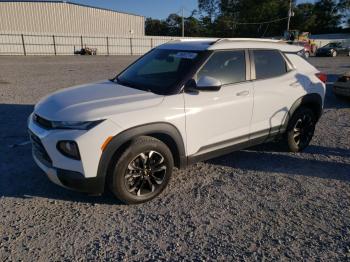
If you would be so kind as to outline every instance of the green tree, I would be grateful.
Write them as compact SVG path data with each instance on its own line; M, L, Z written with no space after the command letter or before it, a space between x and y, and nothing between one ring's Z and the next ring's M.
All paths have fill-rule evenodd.
M282 36L287 27L287 20L289 8L289 0L198 0L198 12L193 11L190 16L185 18L185 36L235 37L255 37ZM349 11L350 13L350 0L318 0L314 3L302 3L297 5L295 0L293 0L293 7L294 15L291 20L291 29L297 29L301 31L307 31L314 34L321 33L330 33L341 32L343 24L350 23ZM181 18L178 14L170 14L168 18L164 20L154 20L149 17L146 21L146 34L151 35L159 35L180 36L182 27Z
M211 19L209 20L214 20L217 16L219 13L219 9L220 1L218 0L198 0L198 5L199 11L203 17L207 17Z
M337 1L333 0L321 0L315 3L314 11L316 16L317 16L316 27L314 28L313 33L329 33L336 32L339 27L341 23L342 15L341 15Z
M291 20L291 29L297 29L301 31L308 32L314 32L314 31L317 26L317 21L318 19L314 9L314 4L308 3L304 3L299 5L294 8L294 16Z
M156 19L148 18L147 18L145 22L145 34L148 35L157 35L161 36L162 35L164 36L168 34L168 26L164 21Z
M289 6L287 0L233 0L235 1L227 0L222 0L220 6L222 16L231 21L229 26L233 29L231 35L234 36L255 37L264 35L267 36L276 35L276 34L280 35L286 27L287 23L286 18L288 15ZM285 19L275 23L259 23L261 22L270 21L276 19L281 19Z
M338 1L334 0L320 0L313 4L300 4L295 7L295 15L292 19L292 27L301 31L306 31L310 32L314 34L331 33L342 32L342 27L349 17L350 4L350 0L342 0Z
M182 32L182 17L177 14L170 14L167 19L163 20L148 18L146 20L146 25L145 27L146 35L165 36L181 36ZM184 19L185 27L185 36L199 36L204 35L207 33L202 31L203 27L200 20L195 17L196 12L192 12L192 14Z

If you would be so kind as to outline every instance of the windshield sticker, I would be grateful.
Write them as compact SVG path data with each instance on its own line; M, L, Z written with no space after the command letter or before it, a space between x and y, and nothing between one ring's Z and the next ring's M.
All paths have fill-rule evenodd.
M198 53L184 52L178 52L175 56L176 58L185 59L192 59L196 58L197 54Z

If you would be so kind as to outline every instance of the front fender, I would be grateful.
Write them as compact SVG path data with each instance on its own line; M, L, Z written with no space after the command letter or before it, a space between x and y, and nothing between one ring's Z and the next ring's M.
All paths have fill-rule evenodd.
M129 141L136 137L140 136L147 135L153 136L157 138L157 135L165 135L171 138L175 143L176 148L178 155L173 157L175 158L178 157L179 161L178 167L183 168L187 165L187 161L184 142L182 137L180 133L176 127L171 124L167 123L160 122L158 123L153 123L139 126L128 129L116 135L108 144L101 156L98 167L97 175L99 182L100 192L103 192L106 178L109 170L110 164L113 159L118 151L120 149Z

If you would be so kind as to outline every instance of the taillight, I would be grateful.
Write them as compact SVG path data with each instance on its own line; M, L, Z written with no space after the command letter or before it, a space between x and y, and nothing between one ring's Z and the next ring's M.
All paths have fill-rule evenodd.
M323 73L317 73L316 76L324 83L328 82L327 81L327 75Z

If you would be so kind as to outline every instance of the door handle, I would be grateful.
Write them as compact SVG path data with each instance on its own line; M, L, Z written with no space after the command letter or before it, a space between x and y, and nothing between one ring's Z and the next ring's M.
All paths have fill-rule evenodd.
M249 95L249 91L245 90L246 91L242 91L235 94L238 96L245 96Z

